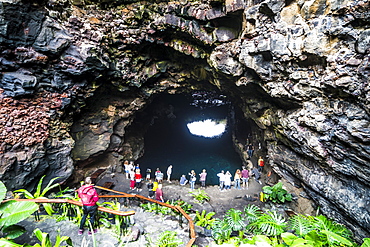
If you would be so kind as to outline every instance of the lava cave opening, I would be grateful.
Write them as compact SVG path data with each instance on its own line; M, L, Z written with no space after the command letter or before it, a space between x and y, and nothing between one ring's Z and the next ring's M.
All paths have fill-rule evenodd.
M218 178L216 174L222 170L226 171L228 170L233 174L237 168L241 168L243 163L239 155L234 149L232 140L233 118L233 111L229 102L227 102L225 96L207 92L196 92L190 95L179 94L173 95L162 95L155 98L151 104L141 113L136 117L135 123L144 122L149 123L144 139L144 155L136 161L141 167L142 175L149 166L152 171L152 178L154 175L154 171L158 168L166 175L167 168L171 163L173 167L171 179L179 179L183 173L188 177L188 173L194 169L196 173L199 182L199 174L203 169L207 169L207 184L218 184ZM213 138L196 135L191 134L187 126L188 123L205 120L215 121L218 123L227 123L225 132ZM207 126L199 132L205 132L211 128Z

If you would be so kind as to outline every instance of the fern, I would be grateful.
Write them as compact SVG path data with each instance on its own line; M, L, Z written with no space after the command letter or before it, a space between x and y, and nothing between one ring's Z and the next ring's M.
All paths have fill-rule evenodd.
M285 232L285 228L287 224L283 216L274 211L272 212L267 212L267 213L260 216L255 222L251 223L248 225L248 229L252 231L255 234L264 234L270 236L277 236L284 232Z
M295 215L289 219L289 223L292 230L294 230L297 235L302 237L307 234L311 231L315 229L310 218L307 217L302 215Z
M155 244L155 247L176 247L182 244L183 244L183 242L177 238L176 239L177 233L173 231L163 231L159 236Z

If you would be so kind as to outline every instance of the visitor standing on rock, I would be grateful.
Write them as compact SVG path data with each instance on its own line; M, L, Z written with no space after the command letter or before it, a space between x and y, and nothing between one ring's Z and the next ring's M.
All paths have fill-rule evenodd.
M142 190L141 187L142 176L140 172L140 169L136 169L135 174L135 186L137 190L137 191L141 191Z
M234 175L234 187L235 189L239 189L239 190L241 189L240 184L242 176L242 174L240 170L241 169L237 169Z
M155 192L156 200L162 202L164 202L163 196L162 185L163 184L158 184L158 187Z
M136 169L140 169L140 164L136 164L135 166L133 161L131 161L132 165L135 167L135 171Z
M223 190L224 189L225 177L225 176L223 169L221 172L216 175L219 177L220 190Z
M146 181L149 181L151 178L151 168L147 168L146 171Z
M225 183L224 181L225 186L225 190L230 190L231 188L231 178L232 176L230 172L228 170L225 174Z
M133 190L135 189L135 182L136 184L135 179L135 173L134 169L131 169L129 174L130 182L130 189Z
M161 183L163 180L163 173L159 170L161 169L157 168L155 173L155 177L158 183Z
M130 165L127 159L126 161L125 159L124 163L124 167L125 171L126 179L129 179L129 176L130 170L134 167L130 167Z
M259 183L259 184L263 184L259 181L260 175L260 174L257 168L255 167L253 168L251 174L252 172L252 176L253 174L255 178L255 181Z
M249 159L251 159L253 155L254 151L254 147L252 143L249 143L247 146L247 153L249 157Z
M78 189L78 195L83 205L83 216L81 220L78 235L82 235L84 231L84 227L88 214L90 217L90 226L92 231L89 231L88 234L91 235L93 231L95 234L97 231L94 224L95 222L95 216L97 211L98 205L97 207L96 203L99 199L98 195L92 183L91 177L86 177L85 182L85 184Z
M264 161L261 155L258 160L258 169L261 174L263 171L264 165Z
M249 170L245 167L243 167L242 172L242 185L243 189L246 188L248 189L249 172Z
M171 182L171 180L170 180L172 172L172 165L169 165L167 169L167 173L166 171L167 175L167 180L170 184Z
M155 191L153 190L154 186L154 185L151 179L150 179L147 185L148 191L148 196L149 198L153 198L154 196Z
M194 190L195 186L196 176L196 174L194 170L191 170L190 174L189 172L190 180L189 178L190 184L190 186L191 190Z
M200 177L201 187L205 188L206 184L206 178L207 174L205 169L203 169L201 174L199 174Z

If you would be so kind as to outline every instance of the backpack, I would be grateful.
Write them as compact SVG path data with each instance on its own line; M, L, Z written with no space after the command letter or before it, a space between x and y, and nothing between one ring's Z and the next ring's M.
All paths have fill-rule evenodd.
M95 192L93 187L81 187L80 190L79 197L81 198L82 204L93 204L94 202L94 198Z

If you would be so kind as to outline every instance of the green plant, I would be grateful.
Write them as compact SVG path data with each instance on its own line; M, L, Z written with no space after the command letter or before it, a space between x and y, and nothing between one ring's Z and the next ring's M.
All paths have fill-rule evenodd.
M262 214L262 212L259 207L253 204L248 204L244 209L244 213L246 220L248 220L249 223L256 221Z
M352 246L352 233L344 226L332 220L328 219L324 215L320 215L315 217L310 217L313 221L314 226L317 231L313 231L311 235L311 236L317 233L317 237L323 242L329 246L336 246L340 244L344 246Z
M301 238L297 236L292 233L286 232L285 232L281 234L281 237L283 241L287 246L291 246L296 247L301 246L314 247L315 245L316 244L312 241Z
M34 247L58 247L62 244L61 243L65 242L69 245L67 246L72 246L72 241L70 237L64 236L60 236L59 232L57 236L56 235L55 243L53 246L50 239L49 233L42 232L40 229L36 229L35 228L34 233L41 243L42 244L35 244Z
M42 190L42 185L45 174L39 181L37 188L34 194L31 193L25 189L20 189L13 192L19 192L23 194L27 199L35 199L39 198L46 199L45 195L48 192L59 185L59 183L53 184L54 181L60 177L57 177L50 180L46 187ZM52 215L54 212L52 208L51 204L47 203L42 203L43 206L48 215Z
M156 247L177 247L182 244L183 244L183 242L177 238L177 233L173 231L165 231L161 233L158 238L154 245Z
M289 193L284 189L283 188L283 184L280 182L271 187L269 186L265 186L262 188L265 195L266 200L269 200L273 202L274 203L283 203L286 201L292 201L292 195Z
M229 225L232 231L238 231L240 239L241 238L243 238L244 232L244 230L246 226L242 211L231 208L226 213L224 218L225 220Z
M204 203L205 201L209 201L210 199L210 198L206 193L204 190L198 189L197 190L189 192L194 198L194 199L200 203Z
M302 237L306 235L310 232L315 229L315 228L312 221L309 217L302 215L295 215L289 218L289 224L291 229L294 230L295 234L299 236L300 237Z
M114 229L117 235L122 235L123 233L124 221L124 217L118 215L114 215L113 217L114 223ZM109 202L105 202L102 204L107 205L107 207L112 209L115 210L120 210L121 205L120 204L117 200L115 201Z
M175 205L177 205L181 207L187 214L191 213L193 205L182 200L177 200Z
M212 227L216 219L212 218L216 213L214 212L208 212L207 214L205 210L202 210L202 213L200 213L197 211L196 210L195 223L196 225L202 227L209 229Z
M361 247L370 247L370 238L364 238L363 241L363 245L362 243Z
M226 220L224 219L216 219L213 224L212 229L212 235L215 240L216 240L217 244L221 244L225 242L229 239L232 232L232 230L230 226Z
M56 215L56 220L58 221L67 220L71 221L75 223L79 223L82 218L83 214L83 210L82 207L72 204L63 203L59 204L56 203L54 207L58 214L54 214L55 217ZM75 191L67 188L58 192L57 194L52 197L57 198L65 198L70 200L79 201L79 197Z
M270 236L277 236L284 232L287 225L285 218L280 214L274 211L270 212L268 212L260 215L255 221L251 222L248 226L248 230L255 234L264 234Z
M35 212L38 208L37 204L33 202L16 201L12 200L8 201L4 203L2 202L5 197L6 192L6 188L4 184L0 180L0 203L1 201L0 208L0 230L5 236L5 238L2 238L2 241L8 241L9 239L13 239L23 234L26 230L22 227L15 224L27 218Z

